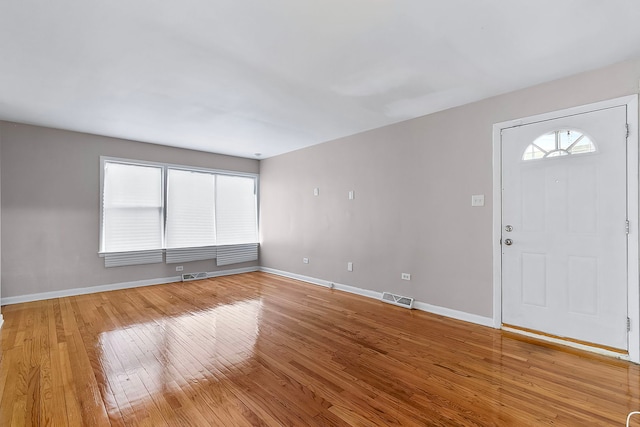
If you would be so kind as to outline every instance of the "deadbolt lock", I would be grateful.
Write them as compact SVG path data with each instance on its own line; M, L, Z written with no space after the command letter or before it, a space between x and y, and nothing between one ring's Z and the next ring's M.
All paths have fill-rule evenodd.
M513 231L513 227L510 225L506 225L505 227L505 231L507 232L511 232Z

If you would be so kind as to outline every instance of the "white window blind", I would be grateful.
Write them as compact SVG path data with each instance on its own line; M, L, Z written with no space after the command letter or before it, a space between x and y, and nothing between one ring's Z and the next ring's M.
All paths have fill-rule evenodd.
M218 265L257 260L258 238L257 215L257 176L191 168L180 166L121 159L103 158L103 177L101 245L100 250L107 267L162 262L164 253L167 264L220 258Z
M258 259L258 243L253 243L251 244L240 244L224 246L219 246L217 249L217 257L216 262L217 266L220 266L244 262L253 261Z
M163 253L162 249L157 249L155 250L128 252L113 252L104 254L105 267L117 267L121 266L145 264L158 263L163 263Z
M166 264L178 263L201 260L212 260L217 258L217 246L208 246L207 247L189 248L166 248Z
M211 246L216 245L215 222L215 175L211 173L200 172L168 168L167 186L167 248L183 248Z
M139 251L162 248L162 218L163 212L162 179L162 168L153 166L128 164L106 161L104 165L103 197L102 252L116 252Z
M222 175L218 175L216 185L216 219L217 245L223 245L253 243L258 243L257 214L256 179L252 177Z

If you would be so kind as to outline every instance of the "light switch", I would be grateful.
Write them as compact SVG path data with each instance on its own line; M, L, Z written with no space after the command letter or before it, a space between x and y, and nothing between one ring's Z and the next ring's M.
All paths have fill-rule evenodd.
M472 195L471 206L475 207L479 207L484 206L484 195Z
M314 188L314 191L313 189L314 196L319 196L319 188Z

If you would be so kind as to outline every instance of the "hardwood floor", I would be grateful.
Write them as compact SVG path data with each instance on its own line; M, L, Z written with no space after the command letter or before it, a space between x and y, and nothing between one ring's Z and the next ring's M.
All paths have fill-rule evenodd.
M379 426L398 425L443 426L610 425L623 426L628 411L640 409L640 368L630 363L558 347L546 346L500 331L396 306L263 273L248 274L49 300L2 307L5 323L0 333L0 426L40 425L99 426L145 425L150 426Z

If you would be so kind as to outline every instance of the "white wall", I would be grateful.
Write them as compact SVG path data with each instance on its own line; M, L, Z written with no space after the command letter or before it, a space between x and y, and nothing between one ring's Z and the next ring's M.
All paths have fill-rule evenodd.
M261 266L376 291L389 291L413 297L422 302L488 318L492 317L492 127L495 123L636 93L640 76L640 60L634 60L511 93L319 145L261 161L261 221L262 229ZM471 207L472 194L485 194L485 207ZM401 272L411 273L413 279L409 282L400 279ZM355 201L347 200L348 190L355 190ZM347 261L354 262L354 272L346 272ZM313 196L313 187L320 187L320 196ZM302 264L302 257L310 257L310 264Z
M175 265L159 264L105 268L103 258L99 258L100 156L109 156L256 173L260 169L257 161L80 133L5 122L0 122L1 147L0 152L2 238L1 244L2 266L2 298L9 298L34 294L176 276ZM216 271L215 260L184 263L184 272L205 271ZM229 265L226 269L256 266L257 262Z

